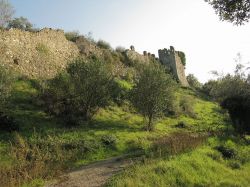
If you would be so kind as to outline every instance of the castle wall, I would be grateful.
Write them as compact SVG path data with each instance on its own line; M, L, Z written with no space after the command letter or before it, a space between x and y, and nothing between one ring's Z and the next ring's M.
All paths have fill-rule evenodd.
M170 68L171 71L175 77L181 84L183 86L184 86L188 87L189 85L186 78L185 73L185 69L182 63L181 64L181 59L178 54L174 49L173 47L170 47L170 49L163 49L158 51L159 55L159 59L162 64Z
M71 60L78 56L79 51L76 45L66 39L63 31L59 30L45 29L35 33L23 31L16 29L12 29L8 31L0 30L0 64L12 68L18 72L29 77L34 78L48 78L52 77L60 70L66 67L67 63Z

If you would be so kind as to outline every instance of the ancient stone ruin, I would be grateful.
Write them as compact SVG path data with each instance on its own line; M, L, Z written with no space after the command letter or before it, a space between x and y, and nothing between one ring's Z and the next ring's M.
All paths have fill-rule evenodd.
M170 46L170 49L166 49L158 50L159 58L160 62L164 65L168 67L175 77L181 84L182 86L186 87L190 86L189 85L186 78L185 73L185 68L182 62L178 52L176 51L175 51L174 47Z

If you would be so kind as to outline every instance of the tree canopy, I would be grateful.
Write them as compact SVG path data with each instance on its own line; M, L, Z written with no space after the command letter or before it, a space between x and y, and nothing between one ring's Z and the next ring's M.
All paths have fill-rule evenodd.
M12 17L14 13L14 9L12 5L10 4L8 0L0 0L0 27L5 27L12 18Z
M207 2L214 8L216 12L219 16L222 21L228 21L233 23L236 25L242 25L250 20L250 1L248 0L204 0Z

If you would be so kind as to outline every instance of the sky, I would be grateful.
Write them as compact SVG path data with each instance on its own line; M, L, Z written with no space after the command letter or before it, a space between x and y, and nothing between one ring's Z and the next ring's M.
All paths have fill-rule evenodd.
M102 39L109 42L113 48L120 46L128 47L133 44L137 52L141 53L145 50L158 55L158 49L169 48L169 46L174 46L176 50L185 52L187 61L186 70L186 74L192 73L203 83L212 78L211 71L215 70L226 73L233 72L236 65L235 58L239 52L242 58L242 63L246 63L250 62L250 22L242 26L235 26L231 23L220 21L213 8L202 0L9 0L16 10L15 17L23 16L29 19L36 27L43 28L45 27L62 29L66 31L78 31L82 34L87 34L91 32L94 39L97 40Z

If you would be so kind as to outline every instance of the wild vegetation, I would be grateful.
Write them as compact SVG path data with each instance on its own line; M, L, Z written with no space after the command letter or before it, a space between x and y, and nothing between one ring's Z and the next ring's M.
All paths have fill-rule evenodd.
M0 186L44 186L46 182L66 172L97 161L117 156L125 156L132 159L135 164L114 176L107 182L107 186L235 186L249 186L250 160L250 117L250 88L249 75L242 65L238 65L234 74L219 76L217 80L212 80L202 85L194 75L187 76L190 87L184 88L178 84L169 71L155 59L150 60L147 64L126 56L127 49L119 46L114 50L109 43L102 40L95 42L91 36L82 36L77 32L68 32L64 35L70 42L79 48L79 57L70 62L51 79L31 79L4 66L0 66ZM11 19L13 10L8 1L0 0L0 7L6 7L6 19L0 18L0 26L16 28L31 32L31 24L25 19ZM36 52L49 58L50 51L45 44L41 43L36 46ZM186 61L184 52L180 52L184 66Z

